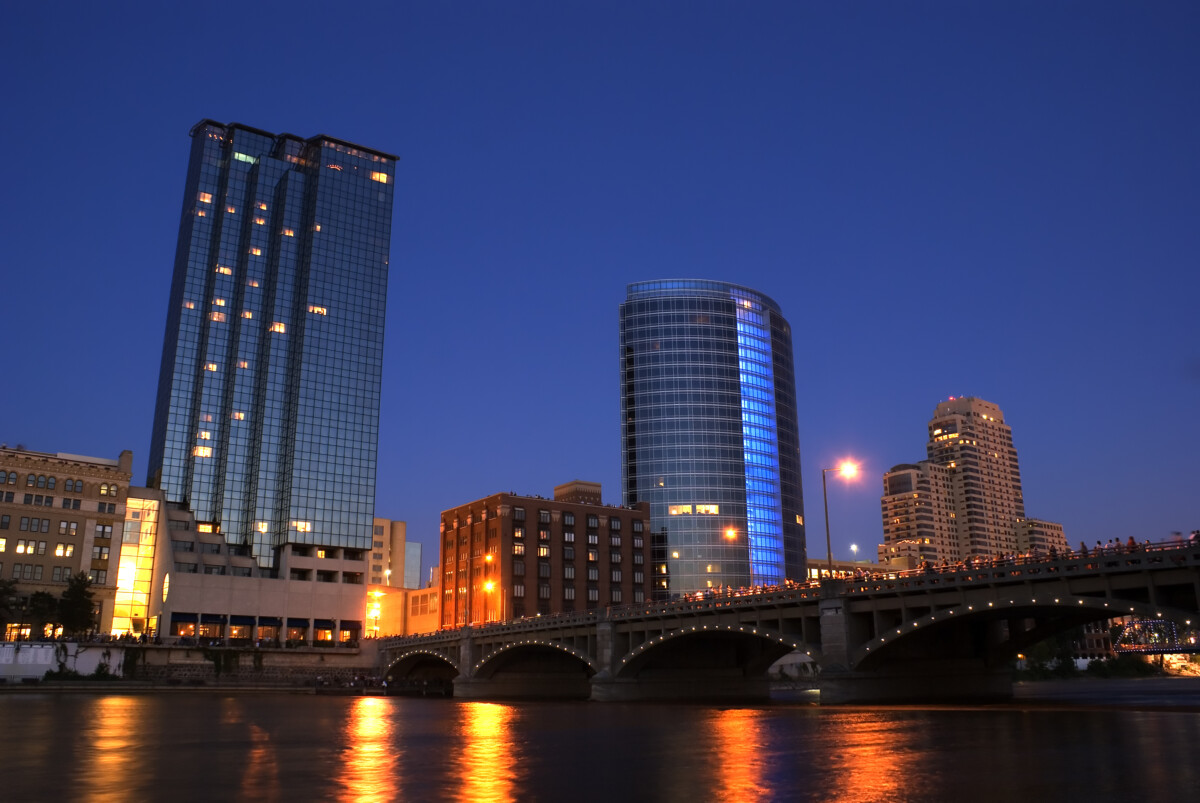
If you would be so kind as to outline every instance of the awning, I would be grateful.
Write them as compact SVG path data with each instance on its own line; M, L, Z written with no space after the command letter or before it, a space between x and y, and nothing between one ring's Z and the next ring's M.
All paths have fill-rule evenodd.
M340 630L345 631L360 630L362 629L362 625L361 621L353 620L342 620Z
M230 615L229 622L231 625L246 626L253 626L255 623L255 616L237 615Z
M278 627L282 626L282 617L258 616L258 626L269 626Z
M287 620L287 626L290 628L302 628L307 629L310 623L308 619L292 618L290 616Z
M333 620L323 619L318 619L314 621L314 629L331 630L335 629L335 623Z
M226 620L226 616L223 614L213 614L205 613L201 615L201 623L206 624L224 624Z
M185 623L189 622L194 623L198 620L197 614L193 613L189 613L173 612L171 615L172 622L181 622Z

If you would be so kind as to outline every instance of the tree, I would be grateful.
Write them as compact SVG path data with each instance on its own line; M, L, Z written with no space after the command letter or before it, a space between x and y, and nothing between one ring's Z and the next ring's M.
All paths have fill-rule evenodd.
M79 635L95 627L93 594L90 589L91 581L87 573L81 572L69 577L67 589L63 591L59 605L59 620L68 635Z
M0 580L0 639L1 641L8 625L14 621L19 615L18 600L16 586L16 582L12 580Z
M39 591L32 594L27 602L25 619L30 623L30 638L36 640L42 638L47 624L57 622L59 607L59 602L51 593L44 591Z

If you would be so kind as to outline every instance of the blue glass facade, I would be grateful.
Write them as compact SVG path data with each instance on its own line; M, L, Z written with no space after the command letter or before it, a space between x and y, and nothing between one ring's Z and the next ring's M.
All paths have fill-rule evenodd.
M805 543L791 330L774 300L745 287L707 280L664 280L630 284L620 311L620 361L622 388L622 474L624 503L650 502L651 530L655 541L655 592L660 596L688 593L710 587L772 584L805 577Z
M372 540L386 292L396 157L323 136L304 139L206 120L194 126L153 426L148 484L163 489L168 500L188 504L198 521L213 524L233 543L248 544L261 565L271 566L275 547L289 542L369 550Z

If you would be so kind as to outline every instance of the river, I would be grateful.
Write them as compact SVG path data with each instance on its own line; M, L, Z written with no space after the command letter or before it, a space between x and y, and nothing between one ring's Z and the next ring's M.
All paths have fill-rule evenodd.
M280 801L307 800L380 801L880 801L1191 801L1200 788L1200 698L1195 685L1158 688L1131 683L1026 690L1013 703L990 706L911 706L824 708L797 702L754 706L532 702L509 704L434 699L256 693L184 692L135 695L37 692L0 694L0 799L7 801Z

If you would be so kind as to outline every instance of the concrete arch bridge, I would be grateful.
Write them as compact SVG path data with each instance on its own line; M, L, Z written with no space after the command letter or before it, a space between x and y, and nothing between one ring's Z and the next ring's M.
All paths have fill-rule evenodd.
M827 580L816 586L779 587L746 594L630 606L445 630L429 635L383 639L379 646L380 670L394 687L430 686L452 688L456 698L584 698L596 700L680 699L753 700L768 697L767 668L789 652L801 651L818 664L821 704L858 702L1004 699L1012 695L1011 659L1046 637L1089 623L1125 616L1186 622L1200 618L1200 545L1158 544L1134 552L1001 565L935 573L909 573L872 580Z

